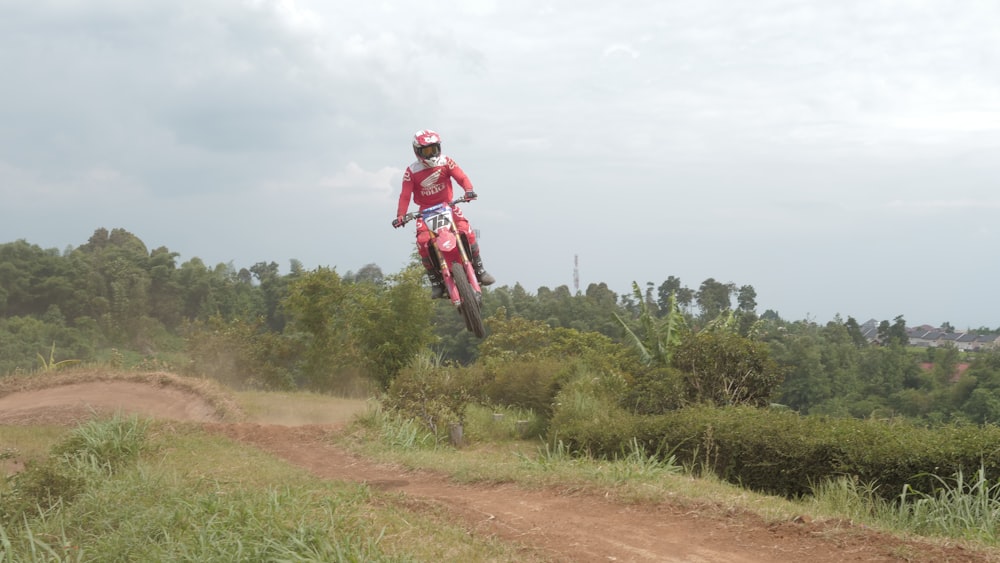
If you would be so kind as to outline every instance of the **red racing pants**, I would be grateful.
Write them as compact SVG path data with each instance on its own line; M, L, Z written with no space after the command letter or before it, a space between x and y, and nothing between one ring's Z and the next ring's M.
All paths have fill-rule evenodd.
M422 220L417 225L416 237L418 252L422 259L425 266L430 270L430 253L428 245L432 238L432 234ZM460 233L464 234L468 240L470 247L477 250L475 235L468 222L464 217L460 209L457 206L452 209L456 227Z

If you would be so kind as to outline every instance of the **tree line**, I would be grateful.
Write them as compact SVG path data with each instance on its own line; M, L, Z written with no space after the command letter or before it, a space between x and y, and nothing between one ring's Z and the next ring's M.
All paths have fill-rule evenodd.
M274 262L261 262L239 269L228 263L210 267L197 257L179 263L179 254L161 246L150 251L140 239L124 229L97 229L85 244L64 250L45 249L22 240L0 245L0 374L37 370L61 359L159 364L180 372L211 373L235 385L349 391L370 382L382 388L422 350L431 350L444 361L470 365L478 359L481 342L470 335L449 303L428 300L419 267L415 264L398 273L386 274L374 263L344 274L328 267L308 271L295 259L285 275ZM878 344L865 341L854 318L836 318L823 326L808 320L787 321L771 310L758 315L754 287L706 279L694 290L672 275L658 285L649 282L622 296L598 282L575 294L566 286L542 287L532 294L519 284L486 290L483 301L484 315L509 331L521 319L581 335L593 334L625 348L677 352L672 364L664 356L629 373L635 404L649 410L672 408L671 396L692 392L703 380L692 380L692 369L704 380L711 355L737 354L742 359L773 360L756 366L766 370L767 393L752 396L804 412L856 417L905 415L933 421L962 420L981 422L1000 419L1000 361L994 352L968 358L968 368L956 377L962 355L955 349L915 351L906 347L904 317L882 322ZM659 341L664 326L683 326L682 340Z

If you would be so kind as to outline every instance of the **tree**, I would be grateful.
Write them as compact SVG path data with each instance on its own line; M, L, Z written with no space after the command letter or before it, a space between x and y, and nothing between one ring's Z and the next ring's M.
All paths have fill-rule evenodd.
M905 388L908 381L916 381L919 375L920 369L914 356L908 354L905 348L900 346L878 346L863 349L859 358L858 371L864 389L862 395L867 396L872 396L884 399Z
M293 335L300 334L305 343L301 365L302 383L315 390L328 390L335 386L334 378L346 367L355 362L357 357L350 331L351 323L358 315L349 299L348 288L334 269L321 268L306 274L289 285L289 291L282 304L290 319L285 331Z
M274 332L281 332L286 321L280 307L281 300L288 290L287 285L293 278L282 278L279 274L277 264L273 261L269 263L259 262L250 267L250 271L256 278L260 285L260 290L263 294L266 313L266 323Z
M784 379L780 387L779 402L803 413L824 413L847 414L846 404L858 400L862 394L862 386L858 377L859 349L853 341L847 324L840 321L839 316L821 328L813 323L795 322L771 338L772 355L784 371Z
M387 389L402 369L435 339L430 324L433 313L434 302L426 297L422 283L424 274L422 266L412 266L399 274L386 279L387 285L377 284L373 280L355 284L353 288L359 305L350 319L354 340L368 377L379 384L382 389Z
M375 263L371 263L364 266L355 273L348 272L344 277L344 280L353 283L362 283L366 282L376 285L381 285L386 282L385 276L380 268Z
M589 283L584 294L575 299L574 318L571 327L581 331L592 330L609 337L616 337L621 333L618 324L614 318L614 314L617 310L618 295L609 289L606 283Z
M722 312L731 308L731 295L735 289L733 284L724 284L715 280L714 278L707 278L701 285L698 292L694 295L701 312L700 316L702 320L709 320L717 318Z
M757 305L756 300L756 292L752 285L744 285L739 288L737 297L738 311L752 313L754 313Z
M188 319L209 318L216 312L211 309L211 301L213 284L211 279L213 275L200 258L195 257L182 263L176 275L178 283L181 288L181 315Z
M894 322L891 324L886 320L881 321L878 326L878 342L884 346L906 346L909 342L909 338L906 329L905 321L902 314L894 318Z
M754 331L758 329L758 319L756 313L756 292L752 285L745 285L740 287L737 293L737 311L735 312L739 333L745 336L749 335Z
M149 313L149 292L151 281L149 270L150 255L145 245L138 237L123 229L113 229L110 233L102 228L96 230L87 243L81 246L75 251L85 258L99 282L95 288L107 302L107 313L98 319L111 339L122 344L137 344L147 338L144 322Z
M304 274L290 282L288 295L281 304L289 317L286 332L305 341L301 373L306 384L313 389L329 390L344 386L343 378L350 376L359 368L383 389L387 389L399 371L434 339L430 324L434 302L423 295L421 270L419 266L409 268L396 276L390 276L384 286L368 282L346 283L334 269L322 268Z
M859 348L869 345L868 342L861 330L860 326L854 318L849 316L845 324L846 330L847 330L852 342Z
M182 288L178 282L176 260L179 255L178 253L169 251L166 247L160 247L152 251L149 261L150 288L149 295L150 316L157 319L170 329L176 329L182 321Z
M672 297L676 299L682 287L680 279L674 276L669 276L657 289L659 311L666 312L669 306L669 301Z
M971 420L978 423L1000 423L1000 350L992 350L977 355L957 385L961 390L961 395L955 394L956 403L960 411Z
M833 390L822 357L822 339L814 330L809 333L790 335L771 346L777 361L785 367L785 377L780 388L779 402L799 412L808 413L811 408L833 398Z
M906 323L903 315L898 315L891 326L889 331L890 345L905 346L909 345L909 336L906 329Z

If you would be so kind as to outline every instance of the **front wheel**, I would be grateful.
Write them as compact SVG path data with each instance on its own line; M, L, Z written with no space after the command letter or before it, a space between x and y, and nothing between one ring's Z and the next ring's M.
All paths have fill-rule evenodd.
M465 321L467 329L479 338L483 338L485 334L481 313L480 302L468 279L462 263L452 263L451 270L452 277L455 284L461 300L459 307L459 311Z

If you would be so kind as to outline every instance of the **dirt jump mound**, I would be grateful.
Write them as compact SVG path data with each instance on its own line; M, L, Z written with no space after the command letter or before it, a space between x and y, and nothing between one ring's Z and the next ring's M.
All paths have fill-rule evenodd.
M20 381L18 385L9 384L0 390L0 424L32 425L45 424L78 424L94 417L117 413L133 414L155 418L186 421L217 422L224 418L225 409L205 394L197 391L197 379L192 383L183 383L181 378L160 373L126 378L102 378L94 374L75 374L68 376L41 376Z

